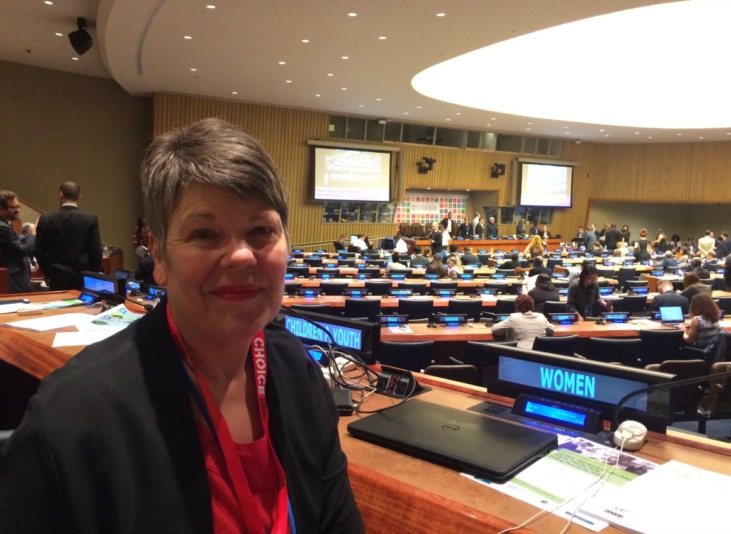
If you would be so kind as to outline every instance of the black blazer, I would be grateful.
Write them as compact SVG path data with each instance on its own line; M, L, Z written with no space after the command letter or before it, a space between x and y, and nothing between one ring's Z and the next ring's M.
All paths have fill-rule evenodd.
M8 270L9 285L9 293L21 293L30 292L31 287L30 280L30 265L29 256L33 256L33 244L27 242L26 237L22 235L18 237L10 222L0 216L0 267L4 268Z
M182 367L166 323L164 302L120 333L87 348L45 379L29 405L22 423L0 453L0 533L28 532L125 533L142 532L213 533L211 497L205 464ZM347 477L347 461L339 446L338 413L322 373L306 353L300 341L281 327L269 324L265 331L269 367L266 394L273 445L284 470L298 532L363 533L363 526Z
M538 227L531 227L529 233L529 235L542 235L542 229Z
M647 310L649 312L659 311L660 307L665 307L680 306L684 315L688 313L689 305L689 300L685 297L673 291L668 291L662 294L656 295Z
M79 289L83 287L80 272L85 271L101 272L102 268L102 248L98 220L96 216L69 205L41 216L36 231L36 257L45 277L50 279L50 290Z

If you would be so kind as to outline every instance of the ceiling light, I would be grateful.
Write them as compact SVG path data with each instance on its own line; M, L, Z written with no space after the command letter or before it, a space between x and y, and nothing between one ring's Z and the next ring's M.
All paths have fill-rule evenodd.
M648 139L652 139L653 137L652 136L648 136Z
M533 123L532 122L528 122L528 125L532 125Z
M639 135L641 133L639 132L635 132L635 135Z
M319 94L314 95L317 97L318 97L322 96Z
M609 137L610 135L609 134L605 134L605 137Z
M376 101L380 101L383 99L379 98L376 98Z
M207 5L206 7L209 9L214 9L217 7L214 5Z
M292 80L286 80L286 83L292 83Z
M568 132L565 132L565 134L570 135L570 132L566 131Z
M568 129L568 126L564 126L564 129Z
M466 191L472 191L470 189L466 189Z
M447 14L443 13L439 13L435 16L439 17L443 17Z
M450 118L446 118L446 121L450 121L451 119Z
M488 46L456 57L426 69L412 78L412 85L420 94L453 104L534 118L644 128L660 128L680 130L728 127L731 122L731 106L722 105L727 101L728 70L718 68L718 55L707 51L728 49L731 43L727 23L731 16L731 2L711 1L688 1L655 4L584 19L547 28ZM536 49L551 57L571 49L572 61L582 65L582 81L593 89L578 93L567 91L553 62L533 65ZM493 72L507 72L520 62L531 63L531 78L549 81L541 86L541 99L535 99L535 87L530 84L494 84ZM703 84L698 84L695 76L678 76L677 72L703 72Z
M233 95L237 95L239 93L235 91L232 92Z
M304 39L303 38L302 43L308 43L311 42L307 39Z
M418 109L419 109L423 108L420 106L415 107Z
M388 38L385 36L379 36L379 40L385 40Z
M184 36L184 39L189 40L193 39L192 38L192 36Z
M495 121L497 119L493 117L494 118L489 119L492 121Z
M72 57L72 60L78 61L80 59L77 57Z
M361 105L358 106L361 107L361 108L365 106L361 104Z
M408 112L404 112L404 115L408 115L409 113Z
M342 59L346 60L350 58L347 56L342 56Z
M54 34L57 36L58 36L62 37L63 35L62 33L58 33L58 32Z
M197 70L196 68L191 68L190 70L194 72L198 71Z
M280 65L284 65L287 63L283 61L279 61L278 64Z
M48 5L53 5L53 2L49 0L45 0L45 2L44 3Z
M331 77L334 75L332 73L328 73L327 76Z
M344 87L340 89L344 90L342 91L346 91L348 89Z
M490 123L489 122L487 125L488 127L492 125Z
M598 131L603 132L604 132L604 129L601 129Z
M458 116L462 114L459 112L457 112L456 115L458 115Z
M526 128L527 131L530 131L532 129L530 128Z
M348 13L348 16L351 17L357 17L357 13Z
M427 190L431 190L431 187L427 187Z
M676 134L679 136L680 136L683 134L681 133Z
M702 136L700 136L699 139L704 139L704 137Z
M727 132L726 135L731 135L731 132Z

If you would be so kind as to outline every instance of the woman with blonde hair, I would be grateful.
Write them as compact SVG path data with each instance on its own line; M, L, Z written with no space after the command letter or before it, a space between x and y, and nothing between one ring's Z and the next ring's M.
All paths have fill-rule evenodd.
M532 258L538 256L543 256L543 243L541 235L533 235L531 239L526 248L524 252L524 256L528 256Z

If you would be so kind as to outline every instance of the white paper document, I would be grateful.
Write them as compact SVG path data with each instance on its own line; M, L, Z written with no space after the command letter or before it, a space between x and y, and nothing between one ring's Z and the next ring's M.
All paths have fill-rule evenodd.
M29 306L29 304L25 303L15 303L11 304L0 304L0 314L4 314L13 313L17 312L18 310Z
M621 487L612 488L587 502L582 508L582 512L605 521L625 531L633 533L654 534L707 532L728 532L728 503L731 492L731 477L671 460L665 464Z
M86 332L61 332L56 334L52 345L53 347L76 346L86 346L101 341L123 329L124 328L111 328L107 330L98 330Z
M84 313L70 313L65 314L29 319L6 323L7 326L32 330L41 332L74 326L78 326L87 323L94 317Z
M389 330L393 333L413 333L413 331L409 326L405 325L400 325L402 326L397 326L389 327Z

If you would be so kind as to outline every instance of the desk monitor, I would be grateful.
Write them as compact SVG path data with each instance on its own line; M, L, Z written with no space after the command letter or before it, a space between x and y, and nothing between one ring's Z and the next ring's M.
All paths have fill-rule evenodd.
M313 298L321 296L321 290L318 288L300 288L298 291L299 296L307 298Z
M327 251L323 249L317 249L315 252L318 254L327 254Z
M557 290L560 296L565 296L567 298L569 289L567 288L558 288Z
M371 278L373 274L369 273L360 273L360 272L355 275L358 280L367 280Z
M651 273L652 276L661 277L664 275L664 271L662 270L655 270L651 271Z
M575 259L579 258L579 254L574 252L572 252L568 254L568 257L571 259Z
M504 321L508 318L509 318L511 314L509 313L505 313L501 314L494 314L493 323Z
M568 277L568 273L566 272L556 272L551 276L556 279L563 279Z
M316 274L316 277L321 280L325 281L330 280L336 278L336 275L332 273L327 273L321 272Z
M435 314L432 319L431 322L435 323L439 325L448 326L457 326L464 325L467 320L467 314Z
M409 320L409 316L407 314L387 315L382 314L377 316L379 324L383 326L399 326L403 325L408 324Z
M438 297L443 298L450 298L455 296L456 292L456 290L452 289L444 289L432 288L432 294Z
M385 238L379 240L377 249L382 250L393 250L395 246L394 241L392 238Z
M167 288L159 286L147 285L144 292L148 293L148 298L152 297L153 298L162 298L167 293Z
M559 254L553 254L552 256L551 254L551 259L561 259L561 255Z
M285 273L285 282L290 281L292 281L294 278L294 273Z
M458 275L461 280L469 281L473 280L474 276L474 274L472 273L462 273Z
M344 295L348 297L355 298L362 298L367 296L368 290L364 289L352 288L345 288L344 291Z
M608 296L613 294L614 292L614 287L609 286L611 287L599 287L598 290L600 296Z
M644 260L640 262L641 264L642 265L647 266L651 265L651 261L649 260Z
M79 296L78 299L79 300L83 303L89 305L94 304L97 300L98 299L98 295L96 295L88 291L82 291Z
M479 288L475 291L477 295L487 295L496 296L497 294L497 289L493 288Z
M635 264L634 263L633 261L624 261L623 264L623 266L627 267L631 267Z
M402 289L394 288L389 290L389 292L390 296L400 298L406 298L411 297L413 293L413 289Z
M573 313L568 312L566 313L550 313L549 318L551 323L562 325L570 325L576 323L578 320L578 313Z
M394 280L399 281L403 281L406 277L407 276L403 273L393 272L393 271L389 273L389 277Z
M649 287L645 286L643 287L635 287L631 288L631 293L635 294L636 295L647 295L649 291Z
M125 287L126 285L131 276L131 272L127 270L121 269L116 269L114 273L115 278L124 280Z
M506 274L502 273L493 273L495 274L491 274L490 277L495 280L503 280L506 278Z
M438 280L439 276L437 274L431 273L427 273L426 275L425 273L425 278L429 280Z
M612 267L616 264L612 261L604 261L604 265L608 267Z
M603 312L602 315L607 323L616 323L618 324L627 323L629 319L629 312Z
M133 281L129 281L128 284L129 289L132 290L136 291L140 291L141 287L141 283L139 282Z
M661 320L663 324L678 324L683 323L684 319L681 306L672 306L668 307L660 307Z
M98 295L103 291L106 291L113 294L125 295L126 291L118 293L119 285L116 277L88 271L84 272L82 272L83 282L83 290Z
M338 345L355 351L360 354L366 362L374 362L379 356L381 327L379 323L351 319L306 311L296 310L298 314L308 318L327 330L333 337ZM283 307L275 320L300 339L309 344L328 344L331 340L321 329L297 316L290 310Z
M542 396L600 410L605 420L611 420L612 412L617 403L628 393L653 385L671 381L674 375L630 367L613 365L589 360L497 345L487 344L483 350L489 366L491 362L494 368L485 370L498 378L487 386L491 393L515 398L519 394L523 393ZM654 415L656 424L658 416L667 417L670 396L668 391L652 391L649 395L636 397L630 400L626 407L633 415L627 416L634 420L648 419L642 413Z
M358 264L358 269L361 270L368 268L368 266L364 263L360 263L362 264Z

